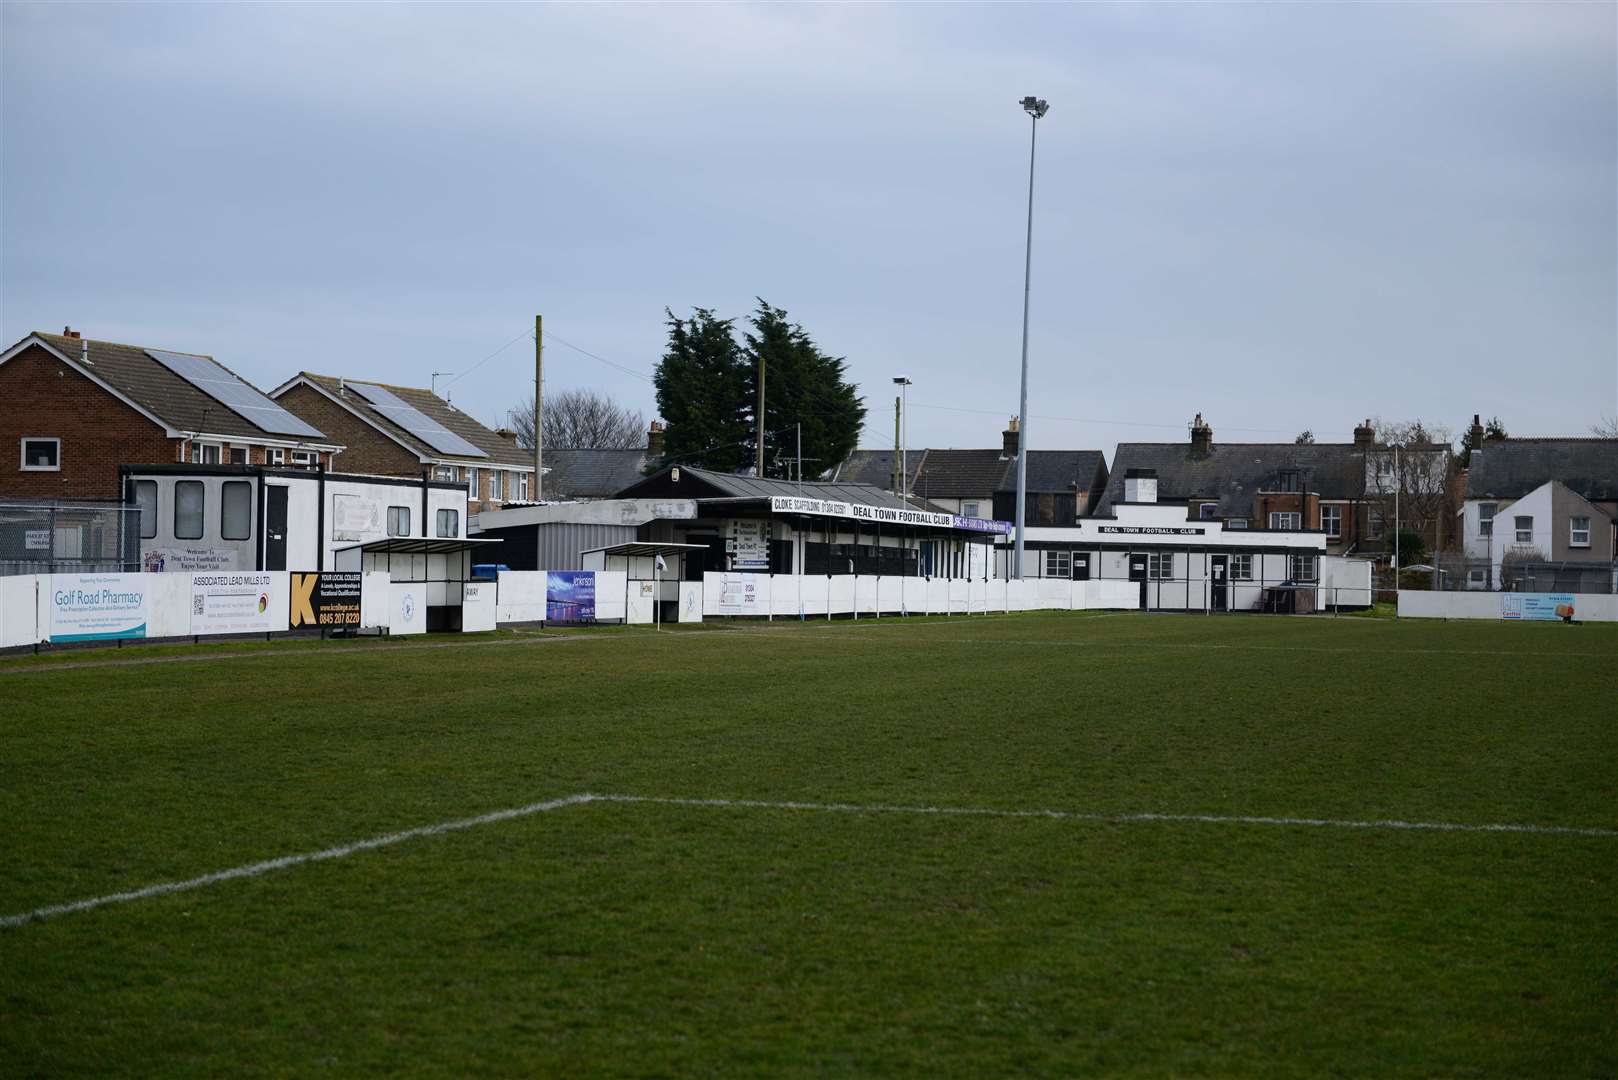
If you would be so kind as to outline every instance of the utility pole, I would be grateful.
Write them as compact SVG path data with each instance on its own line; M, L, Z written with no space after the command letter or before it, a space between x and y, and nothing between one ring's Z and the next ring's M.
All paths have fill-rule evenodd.
M539 422L544 414L540 409L544 401L545 379L545 316L534 316L534 502L538 502L544 491L545 475L544 450L540 446L545 439L540 439L539 432L542 426Z
M893 462L893 491L897 494L901 493L901 478L903 465L901 459L902 452L901 445L901 397L895 396L895 438Z
M757 379L758 383L756 413L756 433L755 474L761 480L764 476L764 437L763 425L765 417L765 394L766 360L761 350L758 360Z

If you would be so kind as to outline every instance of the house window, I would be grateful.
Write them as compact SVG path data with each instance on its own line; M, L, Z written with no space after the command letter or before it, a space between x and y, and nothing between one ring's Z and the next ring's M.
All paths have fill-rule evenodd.
M1591 547L1590 517L1570 517L1570 535L1569 544L1573 547Z
M144 539L155 538L157 531L157 482L153 480L141 480L135 482L135 499L139 512L140 537Z
M1148 578L1159 580L1172 579L1173 552L1153 552L1148 554Z
M434 481L445 481L452 482L456 479L455 470L453 466L442 465L434 466L433 475Z
M470 499L477 500L479 497L479 474L480 470L476 468L467 468L465 472L468 485L468 494Z
M222 484L220 533L222 538L228 540L247 540L251 534L252 484L246 481L231 481Z
M221 460L221 447L216 444L201 444L193 442L191 448L191 463L212 464L219 464Z
M1474 568L1469 570L1469 583L1475 585L1482 585L1484 581L1484 571L1480 568Z
M1270 512L1269 517L1269 529L1295 530L1300 528L1300 514L1296 512Z
M1531 543L1533 539L1533 516L1514 516L1516 543Z
M453 538L459 536L459 515L457 510L451 509L439 509L437 513L437 527L436 536L442 538Z
M519 501L529 501L530 478L528 473L524 473L519 475Z
M1330 538L1341 538L1342 507L1334 505L1322 505L1321 510L1321 519L1323 531Z
M1199 520L1214 520L1217 515L1218 503L1205 502L1200 504L1199 509Z
M315 466L316 455L312 452L295 450L291 452L291 464L295 467L307 468Z
M1230 576L1232 580L1238 580L1249 581L1253 579L1253 556L1249 554L1233 554L1230 558Z
M493 501L504 501L505 495L505 472L498 470L490 470L489 477L489 486L490 490L489 499Z
M1045 559L1045 569L1044 576L1055 578L1070 578L1071 570L1070 552L1064 551L1047 551L1044 553Z
M20 470L25 471L60 471L60 438L25 437L20 440L21 452Z
M231 447L229 458L231 464L240 465L244 465L248 463L248 452L246 447Z
M1298 473L1292 470L1282 471L1279 475L1279 490L1283 492L1297 492L1299 489L1299 480Z
M1245 529L1249 526L1246 519L1236 518L1238 519L1226 519L1223 526L1227 529Z
M204 512L204 484L200 481L178 481L175 485L174 536L178 539L200 539L203 534Z
M980 517L980 503L975 501L961 503L961 515L967 517Z
M409 506L389 506L387 512L387 535L392 536L411 536L411 512Z
M1298 582L1315 582L1317 573L1317 555L1302 555L1294 554L1289 557L1289 575L1292 580Z
M1498 506L1496 502L1479 503L1479 535L1483 537L1492 536L1492 525Z
M279 466L285 464L285 453L283 449L276 448L268 450L268 463L274 466Z
M1367 520L1367 534L1370 539L1380 539L1384 533L1384 521L1382 513L1378 510L1373 508L1368 511Z

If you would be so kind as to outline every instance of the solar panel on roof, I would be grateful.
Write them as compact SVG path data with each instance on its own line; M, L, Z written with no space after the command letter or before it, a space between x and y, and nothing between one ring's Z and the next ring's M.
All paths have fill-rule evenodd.
M487 458L485 452L424 414L385 388L371 384L349 382L345 385L356 392L391 421L439 452L458 456Z
M276 434L322 439L324 435L206 357L160 350L146 350L148 355L168 369L261 430Z

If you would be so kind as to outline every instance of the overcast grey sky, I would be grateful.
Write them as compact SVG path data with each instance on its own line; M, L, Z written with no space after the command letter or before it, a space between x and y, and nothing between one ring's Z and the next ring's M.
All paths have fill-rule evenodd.
M547 390L595 386L653 415L650 374L665 344L664 306L745 315L757 294L792 313L829 352L844 355L872 410L863 446L891 445L892 374L912 376L911 446L991 446L1016 406L1029 126L1016 101L1031 92L1052 102L1039 131L1031 349L1031 445L1112 450L1117 441L1178 439L1200 409L1223 441L1280 440L1303 428L1344 440L1358 417L1424 418L1458 429L1473 412L1502 415L1513 434L1579 434L1618 406L1618 17L1614 4L1324 4L632 6L4 4L1 321L6 342L71 323L89 336L212 354L267 389L302 369L426 386L433 371L460 372L519 337L450 390L456 403L491 422L532 389L532 315L547 318ZM559 338L647 377L635 377L560 345Z

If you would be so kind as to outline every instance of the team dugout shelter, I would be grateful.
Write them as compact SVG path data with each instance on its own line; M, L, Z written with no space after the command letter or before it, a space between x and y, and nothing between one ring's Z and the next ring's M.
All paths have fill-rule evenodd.
M776 574L907 576L927 578L986 579L994 572L993 543L1011 532L1008 522L958 516L871 485L787 481L735 475L684 466L669 466L624 489L615 497L625 500L689 500L695 504L694 519L655 518L638 527L637 541L689 544L680 563L683 580L701 581L704 573L745 572Z

